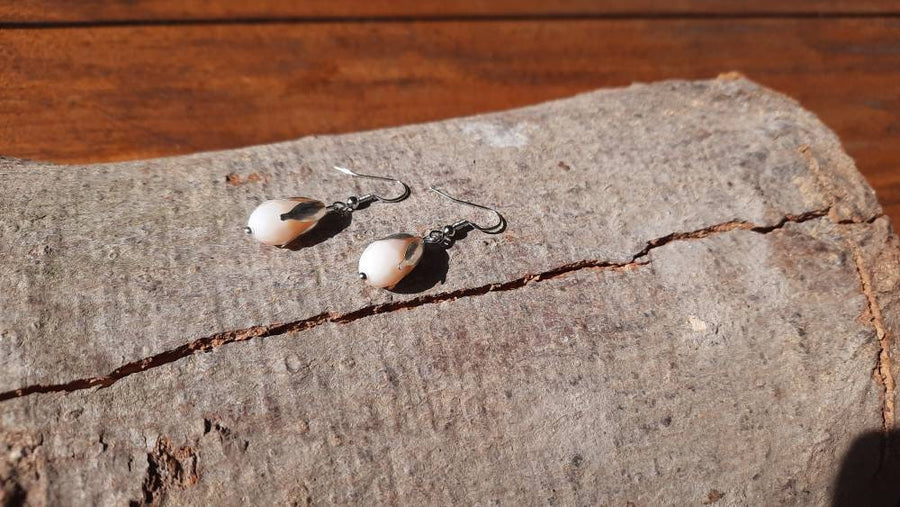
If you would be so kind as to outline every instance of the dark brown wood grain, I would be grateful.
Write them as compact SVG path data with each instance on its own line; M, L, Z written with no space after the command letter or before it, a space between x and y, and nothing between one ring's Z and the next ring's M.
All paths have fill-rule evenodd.
M343 132L438 119L530 104L596 88L670 78L707 78L732 69L795 97L836 130L893 217L900 220L900 143L896 143L900 125L900 19L869 19L719 19L513 20L226 24L77 27L3 30L0 38L0 154L61 162L92 162L149 157L270 142L315 133Z
M845 14L895 14L900 12L900 6L893 0L792 0L773 1L697 0L496 0L339 0L296 1L292 0L218 0L131 0L127 1L91 0L2 0L0 4L0 22L83 22L141 20L223 19L324 18L490 16L605 16L644 16L697 14L702 15Z

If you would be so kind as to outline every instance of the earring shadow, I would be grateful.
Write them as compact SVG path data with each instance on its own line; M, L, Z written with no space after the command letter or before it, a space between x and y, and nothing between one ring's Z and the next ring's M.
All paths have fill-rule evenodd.
M350 213L331 212L325 215L319 221L310 231L298 237L291 242L282 247L289 250L295 251L310 247L331 239L349 226L352 221L352 217Z
M413 294L422 292L431 288L439 283L443 284L446 280L446 276L449 270L449 256L446 250L438 246L430 245L426 245L424 255L414 270L389 291L401 294Z
M831 507L851 507L860 505L895 507L900 505L900 483L897 479L900 475L900 432L892 431L885 433L878 431L859 435L845 455L835 485Z

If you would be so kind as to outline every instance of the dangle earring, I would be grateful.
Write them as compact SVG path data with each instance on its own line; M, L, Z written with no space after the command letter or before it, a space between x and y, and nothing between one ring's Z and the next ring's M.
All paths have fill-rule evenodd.
M404 188L398 197L387 198L374 194L350 197L344 202L336 202L327 206L321 201L303 197L295 197L265 201L255 208L249 217L247 226L244 230L248 234L252 234L255 239L264 244L276 246L284 246L311 229L329 212L350 213L359 208L374 202L394 203L402 201L410 195L410 189L406 183L394 178L361 174L345 168L336 166L333 169L354 177L397 182Z
M358 267L359 277L371 286L391 289L413 270L423 256L426 244L446 249L451 247L460 234L472 230L476 230L489 234L498 234L506 229L506 221L502 214L493 208L458 199L432 186L430 190L446 198L458 203L493 212L497 217L497 223L489 226L482 226L465 219L443 227L439 230L431 230L422 237L404 233L394 234L370 243L361 254Z

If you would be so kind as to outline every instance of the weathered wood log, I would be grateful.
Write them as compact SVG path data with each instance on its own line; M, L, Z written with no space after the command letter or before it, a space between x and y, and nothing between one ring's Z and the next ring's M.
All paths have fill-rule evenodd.
M0 381L0 471L5 499L40 504L192 503L600 503L822 503L836 492L842 457L860 434L893 429L892 334L900 327L899 244L871 191L829 130L791 100L737 77L703 82L669 82L602 91L520 110L430 124L160 160L74 167L7 159L1 160ZM408 201L360 210L349 223L329 223L292 250L261 247L240 231L251 209L264 198L295 195L337 200L372 187L327 170L334 163L401 177L416 190ZM476 213L422 192L430 183L502 209L510 225L500 237L471 233L442 256L434 252L394 293L369 288L356 279L356 259L367 241L396 232L419 232Z

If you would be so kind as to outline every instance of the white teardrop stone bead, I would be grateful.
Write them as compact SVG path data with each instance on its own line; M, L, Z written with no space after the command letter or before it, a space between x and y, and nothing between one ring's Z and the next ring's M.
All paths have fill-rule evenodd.
M359 260L358 271L361 277L371 286L382 288L392 288L415 268L422 256L424 247L422 238L406 234L395 234L370 243L363 252Z
M276 246L281 246L289 243L313 227L327 212L323 202L302 197L294 197L286 199L269 200L262 203L251 213L247 224L254 238L264 244ZM281 215L288 213L301 204L305 206L294 213L295 217L282 220Z

